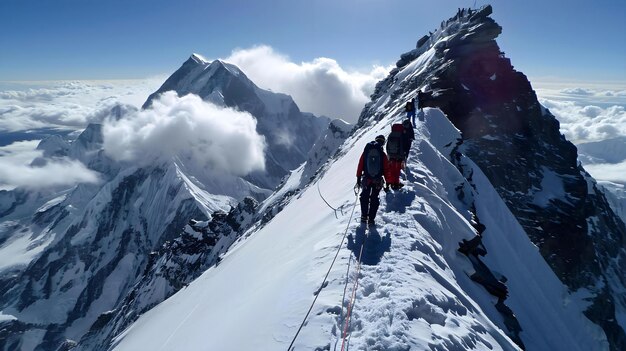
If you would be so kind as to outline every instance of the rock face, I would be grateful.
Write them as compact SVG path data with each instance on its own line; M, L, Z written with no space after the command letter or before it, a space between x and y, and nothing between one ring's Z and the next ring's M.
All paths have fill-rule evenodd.
M301 185L305 185L314 177L316 172L331 158L348 136L353 126L342 120L336 119L329 123L328 128L326 131L313 146L309 152L306 163L304 167L301 179Z
M460 150L478 164L555 272L571 291L588 291L592 297L588 299L590 305L585 314L604 329L612 350L626 350L625 322L622 317L626 308L626 226L612 210L605 196L591 176L577 163L577 148L559 133L559 123L552 114L538 103L536 95L524 74L515 70L495 41L502 28L490 18L491 6L478 11L463 9L453 18L442 23L441 27L426 40L420 40L421 46L403 55L389 77L379 83L374 96L382 96L390 85L399 80L404 80L404 93L391 96L389 102L415 97L417 90L426 91L422 106L439 107L462 133L463 143ZM411 77L399 77L400 68L428 60L428 68L417 72ZM369 105L366 110L375 110L377 106Z
M175 91L181 96L191 93L198 95L204 100L220 105L248 112L257 119L257 132L265 137L268 144L266 151L266 172L254 172L245 179L262 188L272 189L278 185L282 177L305 161L308 153L315 142L322 134L329 122L328 118L315 116L301 111L290 96L261 89L248 79L244 73L235 66L219 60L208 62L194 54L173 74L165 82L157 91L149 96L143 107L148 108L157 96L166 91Z
M185 287L211 266L219 264L221 255L233 244L254 221L258 204L253 198L248 197L228 212L217 211L212 214L212 219L208 221L201 221L191 220L179 236L166 242L156 251L151 252L145 269L134 286L115 310L103 312L92 325L89 331L78 344L78 350L108 350L113 337L122 332L143 313Z

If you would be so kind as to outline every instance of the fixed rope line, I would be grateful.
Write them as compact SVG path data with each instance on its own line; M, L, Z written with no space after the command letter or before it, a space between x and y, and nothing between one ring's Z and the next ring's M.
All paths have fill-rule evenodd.
M342 210L340 206L339 209L335 208L328 203L322 194L320 189L319 180L317 183L317 188L319 195L326 205L333 210L336 218L338 219L337 212L339 210L341 212L342 216L344 215Z
M342 303L341 308L340 321L339 326L343 325L344 319L343 313L345 305L345 299L349 281L349 276L351 265L352 259L352 255L350 255L347 267L346 274L346 281L344 285L344 289L342 297ZM354 187L355 196L358 196L358 192L359 188L358 185ZM336 351L339 338L337 338L335 342L334 349Z
M345 303L345 299L348 285L349 281L349 275L352 258L352 255L350 255L346 273L346 280L342 297L342 302L340 316L340 321L339 326L343 325L343 314ZM339 340L338 337L335 342L334 349L335 351L337 348L337 344Z
M364 244L363 242L360 249L359 256L357 262L357 270L351 298L349 305L348 303L348 308L342 338L342 342L341 351L343 351L346 344L346 338L347 334L350 324L351 319L351 315L354 305L356 301L356 292L358 288L358 280L360 272L361 264L361 260Z
M345 230L340 244L335 255L327 272L321 284L319 289L315 292L315 297L308 310L302 322L292 340L287 350L292 351L293 344L294 344L308 317L313 308L315 303L326 283L327 279L336 260L338 256L342 246L347 234L356 206L358 200L358 196L355 196L355 201L352 207L352 210Z

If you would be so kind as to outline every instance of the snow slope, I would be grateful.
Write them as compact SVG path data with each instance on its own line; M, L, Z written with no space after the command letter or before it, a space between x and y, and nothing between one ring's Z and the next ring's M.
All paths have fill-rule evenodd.
M393 112L357 132L343 144L341 151L318 180L328 202L343 209L345 215L337 218L323 202L314 186L309 186L264 227L231 249L218 266L211 268L186 288L148 312L115 340L114 350L177 350L181 349L266 350L287 349L321 282L347 229L348 246L341 244L339 256L308 320L295 344L295 350L320 350L333 348L339 339L345 279L351 286L355 278L354 252L365 242L356 304L352 317L350 347L360 350L459 350L470 349L517 350L518 346L507 336L502 319L494 307L495 299L467 276L473 268L468 259L457 251L459 240L473 238L475 233L467 206L457 196L457 187L467 181L449 159L451 148L460 136L440 110L426 110L426 123L417 125L416 138L408 163L408 183L402 192L383 194L377 228L362 228L354 220L360 216L358 205L353 216L349 216L356 199L353 189L356 164L364 145L378 134L387 134L391 123L398 121ZM473 194L478 215L487 228L484 237L489 267L509 278L509 303L523 326L521 337L529 350L601 350L607 348L603 332L583 316L584 301L568 294L484 176L476 167L473 181L477 184ZM345 275L350 260L352 269Z

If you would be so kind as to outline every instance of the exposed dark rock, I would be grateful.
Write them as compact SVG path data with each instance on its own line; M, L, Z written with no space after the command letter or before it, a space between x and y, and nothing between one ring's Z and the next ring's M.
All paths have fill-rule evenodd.
M416 48L420 48L421 47L428 41L429 37L430 36L425 35L417 41Z
M464 142L459 151L468 156L480 167L556 274L572 292L584 287L594 294L593 303L585 313L595 323L603 328L608 338L611 350L626 350L626 332L616 323L615 304L626 306L626 298L621 295L626 285L626 226L614 213L593 180L577 163L577 149L559 133L559 123L554 116L540 105L528 79L524 74L515 70L495 41L502 28L489 17L493 9L488 6L476 12L461 10L439 30L432 34L434 46L425 45L401 56L401 67L407 65L410 58L419 57L429 50L435 50L428 69L406 80L396 82L400 68L392 70L387 78L377 84L371 101L376 101L390 90L391 85L398 84L388 98L386 107L398 104L415 96L418 90L426 91L428 96L423 102L423 106L440 108L461 132ZM369 123L370 115L375 120L383 119L383 109L371 110L370 102L363 111L358 126Z

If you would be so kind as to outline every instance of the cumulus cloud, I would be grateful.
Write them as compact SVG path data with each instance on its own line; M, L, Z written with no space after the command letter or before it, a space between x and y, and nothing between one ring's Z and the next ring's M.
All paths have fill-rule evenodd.
M626 82L580 82L549 79L545 80L537 79L532 81L541 104L547 108L559 121L561 125L561 132L571 141L577 144L608 139L620 136L626 135Z
M64 158L56 158L50 159L38 166L31 165L31 162L35 159L42 156L42 151L35 149L39 141L21 141L0 148L0 190L9 190L19 187L34 189L44 188L58 186L72 186L78 183L95 183L99 182L99 178L98 174L84 166L81 162Z
M598 116L603 113L603 109L597 106L586 106L581 109L582 113L587 116L593 118Z
M203 101L197 96L192 94L180 97L170 90L154 100L152 108L129 114L118 120L110 119L103 124L104 147L105 152L116 160L135 162L152 162L156 159L168 159L177 156L192 160L194 164L220 172L225 172L237 175L243 175L256 170L263 170L265 166L264 152L265 148L265 138L256 132L256 120L248 113L221 107Z
M317 58L309 62L294 63L288 57L277 52L268 46L258 46L248 49L240 49L233 51L231 55L223 60L234 64L241 68L249 78L262 88L284 93L291 95L301 110L331 117L341 118L351 122L357 121L364 104L368 102L376 83L387 75L391 67L375 66L368 72L347 71L339 65L337 61L329 58Z
M42 128L55 128L67 130L74 130L84 128L88 123L101 121L95 119L98 115L93 111L100 110L109 110L118 103L140 106L149 94L156 90L164 78L152 78L143 80L95 81L24 83L0 84L0 131L14 132Z
M540 103L551 111L560 122L561 127L561 131L571 142L578 143L603 140L626 134L626 107L617 105L603 107L592 105L582 105L578 102L574 101L560 101L540 98Z

